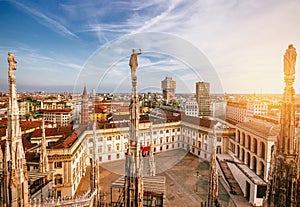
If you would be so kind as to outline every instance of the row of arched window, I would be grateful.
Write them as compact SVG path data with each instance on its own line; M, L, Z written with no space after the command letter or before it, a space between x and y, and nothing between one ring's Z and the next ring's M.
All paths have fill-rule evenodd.
M247 134L247 136L244 132L240 132L240 130L237 130L236 137L236 143L247 149L256 154L263 159L267 158L266 157L266 150L265 143L261 141L258 141L257 138L251 136Z
M266 168L265 164L261 159L258 163L258 160L256 156L255 155L251 155L251 153L238 145L237 148L236 156L245 164L251 169L258 175L262 177L264 180L265 176L265 172Z

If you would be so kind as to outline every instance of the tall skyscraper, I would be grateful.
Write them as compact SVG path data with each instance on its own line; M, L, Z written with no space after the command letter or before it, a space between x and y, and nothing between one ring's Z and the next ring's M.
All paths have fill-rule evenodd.
M175 98L176 83L173 79L172 81L172 77L166 77L162 82L161 80L161 85L163 96L163 98L169 102Z
M211 110L210 95L210 84L207 82L197 82L196 85L196 100L198 104L199 112L199 116L211 116L212 114Z

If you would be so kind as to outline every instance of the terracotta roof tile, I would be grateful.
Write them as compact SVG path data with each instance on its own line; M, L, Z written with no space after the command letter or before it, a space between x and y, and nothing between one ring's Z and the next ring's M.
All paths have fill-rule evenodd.
M36 111L39 113L69 113L73 110L69 108L65 108L67 109L48 109L50 110L43 109Z
M67 136L60 139L54 144L50 147L53 149L70 148L75 142L80 135L84 130L88 127L83 125L79 127L80 128L76 130L71 133Z

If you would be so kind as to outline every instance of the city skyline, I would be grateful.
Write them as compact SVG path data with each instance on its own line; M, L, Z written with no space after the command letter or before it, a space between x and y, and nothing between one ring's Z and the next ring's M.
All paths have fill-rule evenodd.
M114 2L87 2L77 1L70 3L49 2L45 3L26 1L0 1L0 17L2 26L0 36L0 72L0 91L7 91L7 52L12 51L18 61L18 68L16 72L18 79L18 91L67 91L82 90L84 84L77 80L98 51L102 51L121 39L151 32L158 34L168 35L182 40L198 50L207 60L222 87L217 87L216 92L237 93L282 93L284 84L282 80L283 72L282 54L288 44L293 43L297 49L300 45L298 20L300 3L296 1L251 1L247 2L231 1L193 1L188 3L179 1L155 1L140 3L122 1ZM140 57L140 69L144 71L150 70L155 71L149 79L141 77L141 90L146 90L148 86L160 92L160 81L167 76L171 76L178 84L177 93L190 93L195 92L194 84L198 81L208 81L205 77L192 79L191 64L171 54L171 51L164 48L156 53L152 50L162 47L161 40L147 50L147 45L140 48L145 52ZM131 52L131 47L120 48L120 58L110 71L123 77L129 74L128 58ZM127 86L122 84L112 91L104 91L110 88L109 81L99 83L100 78L98 76L98 92L129 92ZM295 89L299 94L300 84L296 76ZM88 89L92 89L87 79L81 82L87 82ZM120 87L126 91L119 91ZM100 73L107 70L105 67ZM80 90L75 89L77 84Z

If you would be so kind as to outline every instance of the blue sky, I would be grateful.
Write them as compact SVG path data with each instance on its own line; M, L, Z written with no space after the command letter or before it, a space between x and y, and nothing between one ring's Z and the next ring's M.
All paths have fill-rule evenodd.
M0 91L7 91L7 52L12 51L18 61L17 78L17 87L19 91L30 91L41 90L53 92L79 90L85 82L90 90L97 87L98 92L130 92L128 59L131 52L131 47L142 48L143 54L139 56L140 70L139 81L140 91L160 89L160 81L166 76L172 76L177 83L177 92L194 92L195 81L211 81L206 74L211 71L218 87L211 87L216 91L250 93L283 93L283 79L282 56L289 43L293 43L296 48L300 48L300 1L296 0L281 1L277 0L251 0L247 1L231 0L169 0L133 1L84 1L80 0L64 1L6 1L0 0ZM155 41L148 39L146 34L162 37L166 35L176 42L169 42L162 38ZM186 55L192 57L196 48L200 58L186 58L180 57ZM300 80L296 76L295 89L299 94ZM186 45L183 53L176 43ZM178 51L172 54L174 47ZM200 67L197 61L203 63ZM129 40L131 44L125 44Z

